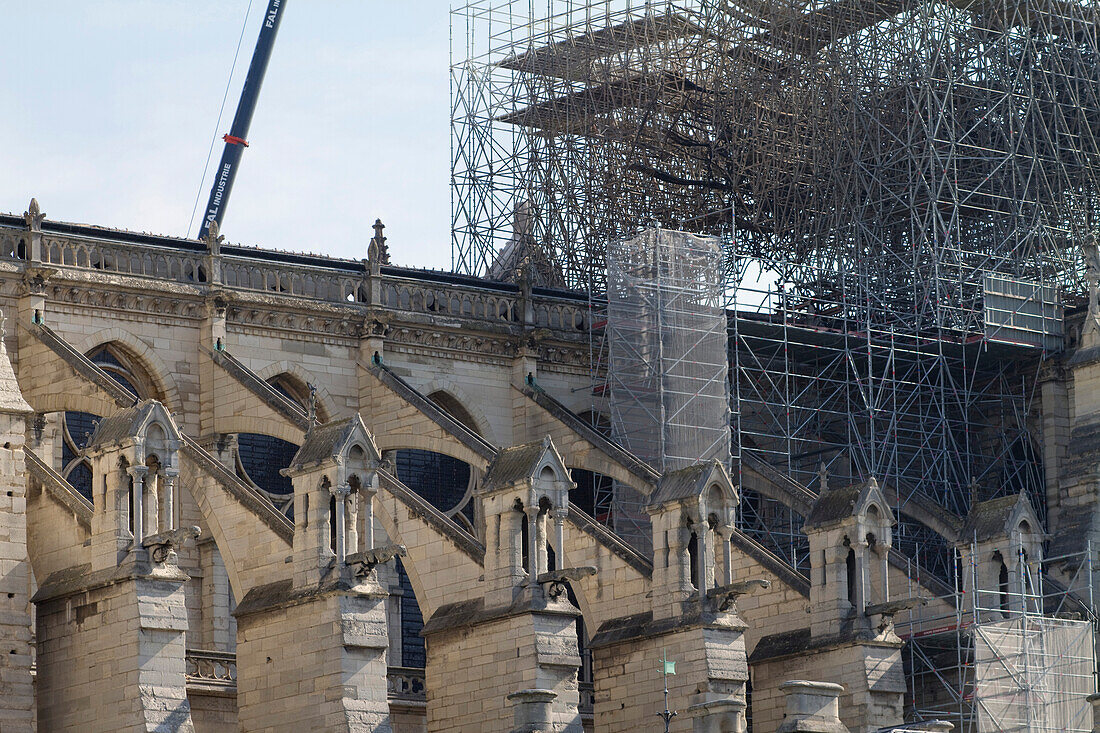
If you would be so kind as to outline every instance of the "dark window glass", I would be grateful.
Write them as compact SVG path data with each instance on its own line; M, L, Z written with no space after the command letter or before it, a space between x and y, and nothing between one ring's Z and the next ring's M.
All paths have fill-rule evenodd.
M396 462L396 470L398 479L441 511L449 511L455 508L465 495L469 483L470 467L464 462L446 455L428 451L411 449L397 451Z
M238 447L241 463L249 478L257 485L267 491L277 494L288 494L292 492L291 480L278 472L289 466L299 447L293 444L275 437L259 434L241 433L238 437Z
M419 636L424 624L422 614L418 604L409 577L399 557L395 561L400 587L400 604L402 651L401 665L405 667L418 668L425 667L426 660L423 637Z

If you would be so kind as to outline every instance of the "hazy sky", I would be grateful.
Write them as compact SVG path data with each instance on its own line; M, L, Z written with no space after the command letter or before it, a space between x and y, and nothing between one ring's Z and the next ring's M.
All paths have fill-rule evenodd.
M229 242L362 259L376 216L385 222L395 263L446 268L450 263L449 160L448 1L440 0L289 0L222 229ZM0 116L0 211L21 214L34 195L48 218L180 236L186 232L249 0L4 0L5 39L0 46L0 86L5 98L5 113ZM199 206L203 207L254 46L266 0L254 0Z

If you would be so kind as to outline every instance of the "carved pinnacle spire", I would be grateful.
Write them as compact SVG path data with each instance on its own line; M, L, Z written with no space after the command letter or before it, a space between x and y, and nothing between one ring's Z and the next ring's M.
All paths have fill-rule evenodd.
M390 265L389 251L386 243L387 239L383 234L385 227L380 218L376 220L373 226L375 234L370 243L368 250L368 261L374 263Z
M41 210L36 198L31 198L28 209L24 214L24 218L27 226L30 231L41 231L41 222L45 219L45 215Z
M817 473L819 480L819 493L825 493L828 489L828 473L824 462L821 462Z
M220 235L220 228L217 221L211 221L209 225L207 233L202 240L206 245L211 255L220 255L220 249L225 239L224 235Z

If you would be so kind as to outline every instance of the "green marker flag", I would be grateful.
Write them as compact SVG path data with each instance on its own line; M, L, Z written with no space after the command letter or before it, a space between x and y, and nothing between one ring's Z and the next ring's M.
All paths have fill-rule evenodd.
M675 662L667 660L667 656L662 649L662 655L663 673L676 675L675 668Z

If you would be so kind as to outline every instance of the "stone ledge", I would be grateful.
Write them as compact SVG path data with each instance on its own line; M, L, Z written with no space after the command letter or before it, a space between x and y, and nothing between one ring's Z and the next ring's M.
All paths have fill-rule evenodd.
M424 638L481 624L498 621L526 614L552 615L576 618L582 613L567 602L550 602L540 599L522 598L510 605L490 608L484 608L484 598L442 605L424 625L421 634Z
M904 646L904 641L890 641L872 636L870 632L846 632L836 635L814 639L811 635L811 631L808 627L772 634L761 638L749 658L749 664L775 661L790 657L803 656L856 645L868 647L899 649Z
M675 632L690 631L700 629L714 629L735 632L742 632L748 627L736 614L716 612L697 608L680 616L656 620L649 611L609 620L599 626L587 648L592 649L608 647L660 636ZM697 605L699 601L688 601L687 604Z
M130 580L141 580L153 583L180 584L189 581L191 577L174 567L167 567L154 573L146 562L130 562L114 568L108 568L97 571L91 571L91 564L87 563L60 570L48 576L31 599L32 603L40 604L74 595L108 587Z
M294 589L292 580L286 579L251 588L231 615L238 619L254 615L305 604L331 596L342 595L369 599L389 597L390 594L379 586L356 585L344 579L323 581L319 586Z

